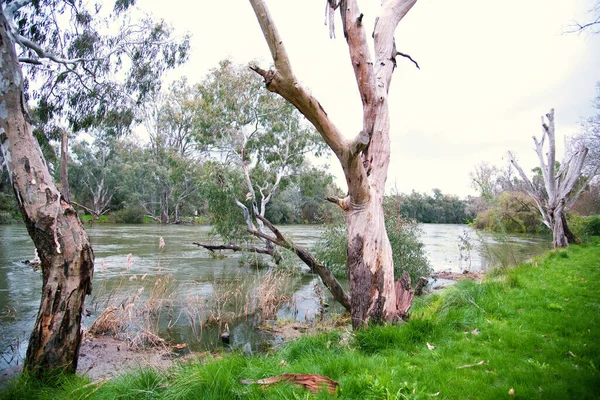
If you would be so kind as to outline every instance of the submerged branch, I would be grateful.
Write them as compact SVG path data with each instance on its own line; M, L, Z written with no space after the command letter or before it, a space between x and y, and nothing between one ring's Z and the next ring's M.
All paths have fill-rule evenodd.
M273 256L273 250L264 248L260 248L252 246L242 246L231 244L227 244L215 245L199 242L193 242L192 244L202 247L212 252L216 250L227 250L249 252L269 255Z

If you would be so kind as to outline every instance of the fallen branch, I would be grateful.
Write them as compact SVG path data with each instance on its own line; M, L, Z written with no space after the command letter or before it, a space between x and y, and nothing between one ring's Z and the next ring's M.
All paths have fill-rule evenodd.
M279 246L287 249L293 252L315 273L320 277L322 281L332 294L335 300L342 304L349 312L351 309L350 296L344 290L335 277L327 267L321 263L309 252L302 247L293 243L285 238L281 232L269 221L265 218L257 214L256 218L263 222L276 237L274 238L254 230L249 232L256 236L264 238Z
M269 255L273 256L273 249L260 248L251 246L242 246L230 244L214 245L205 243L197 242L191 243L201 247L202 247L212 252L216 250L227 250L249 252Z
M334 395L340 384L325 376L313 374L282 374L282 375L256 380L243 380L239 382L246 385L250 384L271 385L281 381L284 381L300 385L314 393L316 393L322 388L326 388L330 394Z

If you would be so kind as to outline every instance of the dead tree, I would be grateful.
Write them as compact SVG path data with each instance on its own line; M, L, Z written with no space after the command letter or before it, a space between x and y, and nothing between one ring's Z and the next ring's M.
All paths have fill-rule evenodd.
M551 109L549 113L542 117L542 136L539 141L534 135L535 151L538 156L543 182L543 187L534 184L518 163L513 153L509 151L509 158L523 180L528 193L535 201L544 223L553 233L553 248L566 247L577 240L575 236L569 229L567 225L565 215L568 210L572 208L578 198L594 175L595 171L587 177L582 176L582 170L588 150L585 146L580 146L572 151L566 151L562 162L558 168L556 164L554 109ZM548 145L547 151L545 148L546 140Z
M302 85L294 74L283 40L263 0L250 0L274 62L274 68L267 71L254 64L251 68L263 77L267 89L280 95L295 106L314 126L337 157L344 171L348 188L347 198L329 198L345 212L349 242L347 266L350 284L351 308L353 327L360 328L371 322L392 322L400 318L405 307L396 292L394 281L392 251L385 228L382 204L390 159L390 124L388 100L388 93L398 53L395 46L394 35L397 25L413 6L417 0L389 0L383 2L373 32L367 33L362 21L364 16L360 11L356 0L327 1L331 33L334 11L339 8L342 17L343 29L350 53L350 61L353 68L363 107L363 124L354 131L359 133L352 139L348 141L329 117L317 99ZM369 44L371 35L373 39L373 52Z

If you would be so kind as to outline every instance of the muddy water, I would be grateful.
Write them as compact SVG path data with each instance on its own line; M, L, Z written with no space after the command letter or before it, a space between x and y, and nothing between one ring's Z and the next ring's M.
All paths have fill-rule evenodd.
M200 226L115 225L97 224L86 228L91 239L96 259L93 295L86 300L87 315L83 322L88 328L106 306L113 305L127 311L130 322L152 330L173 343L185 343L193 350L211 349L222 345L219 334L228 329L231 333L230 346L253 352L262 350L273 338L256 329L257 319L255 313L244 311L243 299L252 298L256 302L256 288L263 279L264 270L239 264L244 255L237 253L227 253L225 258L214 257L207 251L191 244L196 241L208 241L209 227ZM30 331L33 325L40 298L41 274L22 262L33 258L33 245L23 225L0 226L0 369L22 361ZM459 225L422 225L425 249L435 270L470 271L486 269L490 262L489 255L495 252L502 254L507 242L513 244L507 258L526 258L547 248L550 241L547 237L510 236L502 238L484 235L487 246L481 246L479 235L468 227ZM321 317L321 300L329 303L334 311L340 309L326 297L320 299L315 290L316 278L306 271L304 273L279 283L285 286L290 300L276 312L276 317L309 320ZM322 230L320 226L288 226L281 229L297 243L310 248L318 238ZM124 331L123 335L134 339L135 332ZM165 244L164 248L158 248L161 236ZM234 314L242 316L236 319L229 318Z

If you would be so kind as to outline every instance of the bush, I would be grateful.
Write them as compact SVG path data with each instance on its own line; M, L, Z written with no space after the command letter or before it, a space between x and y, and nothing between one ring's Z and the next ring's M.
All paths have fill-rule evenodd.
M131 208L125 208L116 212L114 215L115 221L117 223L145 223L145 214L144 210L140 207L133 207Z
M391 201L384 204L386 218L385 222L389 240L393 251L394 275L397 280L406 270L411 278L412 283L416 284L419 277L429 275L432 269L424 252L424 245L420 240L421 231L416 221L407 219L402 217L396 204ZM339 222L327 225L325 231L317 244L315 251L317 258L323 261L335 276L346 276L346 267L348 242L346 226L343 222Z
M511 192L505 191L499 195L490 209L480 212L474 221L473 226L477 229L482 229L495 232L514 233L537 233L545 231L546 228L542 221L541 216L533 199L525 193L519 192Z
M585 239L591 236L600 236L600 215L594 215L585 217L577 215L568 215L568 226L577 237L581 239Z

